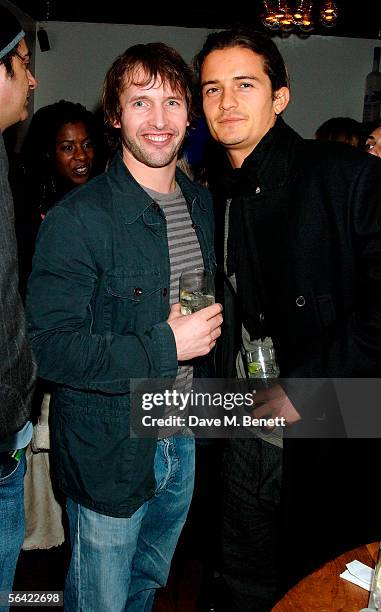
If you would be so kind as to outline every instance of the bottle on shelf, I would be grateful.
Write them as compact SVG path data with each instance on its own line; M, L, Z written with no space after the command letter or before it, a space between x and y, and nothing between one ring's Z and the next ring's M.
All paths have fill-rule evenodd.
M380 119L381 113L381 78L380 65L381 47L375 47L374 50L373 65L373 69L366 77L365 91L363 115L363 122L372 122Z

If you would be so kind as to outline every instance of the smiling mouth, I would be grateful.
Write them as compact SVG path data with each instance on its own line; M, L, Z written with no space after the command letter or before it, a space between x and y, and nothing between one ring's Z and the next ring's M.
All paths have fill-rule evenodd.
M90 167L87 165L83 166L80 166L73 169L73 174L77 175L78 176L84 176L88 174L90 170Z
M226 124L235 123L243 120L243 118L241 117L225 117L218 120L218 123L222 124Z
M143 137L150 142L157 144L162 144L167 142L172 138L172 134L171 134L165 133L167 134L143 134Z

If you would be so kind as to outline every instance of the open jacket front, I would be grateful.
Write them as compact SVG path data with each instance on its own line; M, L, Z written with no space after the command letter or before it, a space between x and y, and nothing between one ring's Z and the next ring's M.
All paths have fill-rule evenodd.
M70 194L52 209L41 226L28 291L27 307L31 340L39 365L40 377L56 382L51 420L52 444L56 475L61 489L74 500L91 509L113 516L129 516L154 492L153 460L156 440L129 438L130 378L175 378L177 371L177 352L172 330L166 322L169 312L170 267L165 217L161 210L131 176L118 154L106 172ZM214 270L212 207L207 189L193 185L181 171L177 171L176 179L182 189L201 248L205 267Z

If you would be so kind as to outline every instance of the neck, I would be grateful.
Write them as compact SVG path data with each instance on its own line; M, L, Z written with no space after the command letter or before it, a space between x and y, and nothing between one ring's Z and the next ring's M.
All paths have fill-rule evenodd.
M255 149L262 141L271 128L275 125L277 118L278 117L274 114L271 121L269 122L260 139L249 147L240 149L235 149L234 146L230 149L226 147L226 152L229 160L233 168L240 168L245 160Z
M174 191L176 186L175 173L177 159L172 160L167 166L155 168L150 167L135 159L128 150L124 149L123 152L123 161L134 178L140 185L161 193L170 193Z
M226 153L230 162L232 167L235 168L240 168L242 165L247 156L251 153L253 149L246 151L245 152L236 150L236 151L227 149Z

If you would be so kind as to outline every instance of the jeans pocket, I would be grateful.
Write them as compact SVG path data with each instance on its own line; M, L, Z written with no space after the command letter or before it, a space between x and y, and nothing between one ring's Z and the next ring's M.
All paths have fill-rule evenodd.
M5 454L4 452L5 457L0 459L0 484L1 484L10 479L16 472L21 462L12 457L11 454Z

